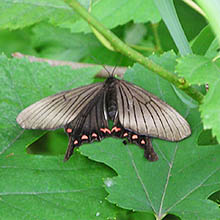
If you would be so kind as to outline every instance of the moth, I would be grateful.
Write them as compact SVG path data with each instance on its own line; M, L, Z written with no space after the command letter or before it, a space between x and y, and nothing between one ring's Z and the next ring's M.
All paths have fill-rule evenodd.
M62 92L42 99L26 108L17 116L17 122L23 129L34 129L51 130L63 127L69 138L68 147L65 156L64 161L68 160L73 153L75 147L78 147L84 143L90 143L94 141L100 141L104 138L109 137L113 137L127 139L128 142L133 143L144 149L144 156L150 161L155 161L159 159L153 148L151 138L157 138L169 141L179 141L187 137L192 133L188 123L177 111L154 95L136 85L123 80L118 79L111 75L107 78L105 82L101 82L84 86L67 91ZM109 120L113 120L113 127L109 128Z

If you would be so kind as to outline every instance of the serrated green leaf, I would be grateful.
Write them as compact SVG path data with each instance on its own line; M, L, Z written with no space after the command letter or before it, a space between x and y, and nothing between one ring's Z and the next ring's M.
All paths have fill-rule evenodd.
M63 1L59 0L51 0L47 1L43 0L15 0L17 1L9 0L3 0L0 4L0 27L3 28L15 29L20 28L34 24L44 20L49 20L50 23L66 28L70 28L74 32L91 32L90 27L89 29L88 24L81 19L75 24L73 23L79 19L79 18ZM91 10L95 17L99 18L103 23L106 27L111 28L121 25L133 20L135 22L145 22L149 21L156 22L160 20L159 13L154 5L153 0L146 1L142 0L138 2L133 0L125 0L121 1L113 0L104 0L100 1L95 1L91 9ZM80 3L84 5L87 9L89 5L89 1L80 1Z
M217 137L218 141L220 141L220 130L219 126L220 120L220 101L219 97L220 91L220 84L219 80L220 74L220 61L213 62L210 58L199 56L192 55L179 59L179 63L176 68L180 75L185 77L187 80L193 84L204 84L209 83L209 89L203 100L203 102L199 109L201 111L201 115L205 130L206 129L212 129L213 135Z
M183 141L175 143L154 139L152 144L159 155L159 161L151 163L145 159L143 150L133 145L129 144L125 146L121 140L116 140L106 139L99 143L94 143L93 146L87 145L80 147L79 151L83 154L96 161L102 162L113 168L119 174L115 177L105 179L106 190L109 192L108 200L113 203L123 208L150 213L154 213L157 219L161 219L169 213L181 217L181 219L216 219L220 216L220 211L217 204L207 200L209 195L219 189L220 185L220 149L219 145L198 147L197 139L202 129L200 118L198 111L183 103L173 89L172 85L139 65L135 65L132 69L127 72L125 79L142 87L153 93L165 101L179 111L187 120L190 124L192 129L192 135ZM165 54L162 58L152 57L154 61L170 68L174 68L175 58L173 55Z
M106 193L103 187L103 178L110 177L113 175L113 171L103 165L89 161L76 153L68 163L63 163L64 156L52 156L28 155L25 151L25 147L45 133L41 131L25 131L18 126L15 120L17 115L23 108L45 96L56 93L61 90L68 89L87 83L92 83L94 75L100 70L100 67L87 68L78 70L73 70L69 67L52 67L45 63L31 63L25 59L11 59L1 56L0 77L1 94L0 107L0 112L1 116L0 121L0 174L1 178L0 185L0 215L2 219L35 219L39 220L48 219L103 219L115 217L119 209L108 203L105 199Z
M10 30L21 28L32 25L41 21L45 20L49 20L53 24L59 25L60 24L66 25L76 21L78 17L72 10L70 7L60 0L16 0L17 1L11 0L2 0L0 4L0 25L1 29L12 29Z
M133 0L119 0L121 1L113 0L102 0L96 2L91 9L91 13L109 29L113 28L119 25L122 25L130 21L132 21L135 23L147 22L150 21L154 23L160 21L160 16L158 11L154 4L153 0L147 0L149 1L141 0L137 1ZM73 24L71 28L72 32L91 32L91 30L87 23L83 20L79 20L74 24Z

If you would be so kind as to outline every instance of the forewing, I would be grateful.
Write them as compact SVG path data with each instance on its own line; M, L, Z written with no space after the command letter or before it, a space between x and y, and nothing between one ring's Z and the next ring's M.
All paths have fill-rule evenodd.
M161 100L157 97L143 89L135 85L122 80L121 79L117 85L117 99L119 119L120 122L125 128L135 132L138 134L154 137L171 141L178 141L183 139L190 135L191 133L190 127L187 121L175 110L170 106Z
M91 100L95 98L102 88L104 83L96 83L66 91L47 97L31 105L23 110L17 117L17 122L22 128L29 129L54 129L62 127L75 119L77 116Z

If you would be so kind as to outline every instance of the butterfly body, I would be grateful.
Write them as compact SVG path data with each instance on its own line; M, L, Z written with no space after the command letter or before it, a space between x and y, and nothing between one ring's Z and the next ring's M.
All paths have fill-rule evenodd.
M110 75L103 83L93 84L62 92L45 98L33 104L22 111L17 117L17 121L20 126L26 129L55 129L63 126L69 138L68 146L64 160L68 160L72 154L75 147L78 147L84 143L89 143L95 141L100 141L104 138L108 137L125 138L130 142L142 147L145 151L144 155L150 161L156 161L158 157L154 150L150 139L154 137L170 141L179 141L185 138L191 134L190 128L186 120L170 106L152 94L141 88L124 80L120 80ZM113 127L109 128L109 120L113 120Z
M117 96L116 89L117 79L114 77L110 77L106 80L105 85L109 86L105 97L107 113L108 113L108 118L113 121L114 121L117 111L118 107L117 106Z

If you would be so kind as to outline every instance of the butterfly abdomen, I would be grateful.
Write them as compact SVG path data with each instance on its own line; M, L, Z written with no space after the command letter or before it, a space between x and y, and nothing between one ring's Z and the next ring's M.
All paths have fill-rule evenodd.
M110 77L106 80L105 85L108 88L106 94L105 101L107 111L108 119L114 121L116 114L118 110L117 103L117 97L116 84L115 82L117 79L113 77Z

